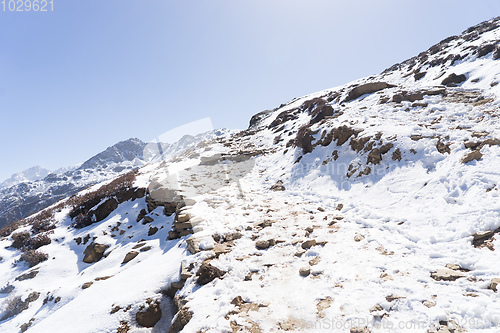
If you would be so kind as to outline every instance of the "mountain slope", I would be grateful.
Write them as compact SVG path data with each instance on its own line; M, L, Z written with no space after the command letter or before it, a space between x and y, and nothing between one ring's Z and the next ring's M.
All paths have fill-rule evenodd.
M174 156L168 155L118 179L96 185L0 233L0 310L0 329L8 331L46 332L56 330L63 332L276 332L280 331L399 332L498 332L500 321L498 243L495 237L500 231L500 206L498 187L500 180L500 128L498 124L500 96L500 30L500 17L477 26L375 76L299 98L253 117L247 130L225 137L200 142Z

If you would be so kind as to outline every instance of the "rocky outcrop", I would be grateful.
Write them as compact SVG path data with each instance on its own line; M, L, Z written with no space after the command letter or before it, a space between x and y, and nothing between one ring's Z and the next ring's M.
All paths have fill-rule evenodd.
M389 84L385 82L372 82L368 83L362 84L350 90L347 96L342 103L345 103L361 97L362 95L369 94L385 89L395 87L394 85Z

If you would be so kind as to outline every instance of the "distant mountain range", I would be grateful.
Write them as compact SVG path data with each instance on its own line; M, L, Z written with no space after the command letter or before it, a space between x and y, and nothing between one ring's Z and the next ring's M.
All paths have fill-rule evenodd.
M142 166L152 159L161 157L165 158L170 155L179 153L203 140L228 134L227 130L221 129L200 134L196 136L186 135L177 142L173 143L146 143L137 138L133 138L119 142L90 158L78 166L63 168L53 172L38 166L29 169L15 174L10 178L0 184L0 229L5 226L17 220L30 215L60 200L78 192L94 184L114 178L123 173Z

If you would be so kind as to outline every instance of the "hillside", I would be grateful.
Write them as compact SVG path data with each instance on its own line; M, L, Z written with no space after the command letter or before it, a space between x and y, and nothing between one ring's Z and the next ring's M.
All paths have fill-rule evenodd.
M317 332L498 332L500 328L500 273L497 235L500 231L500 128L498 120L500 112L500 18L482 23L446 40L382 73L296 99L252 117L249 128L235 134L199 141L174 155L164 155L136 170L92 186L0 231L0 330L7 332Z

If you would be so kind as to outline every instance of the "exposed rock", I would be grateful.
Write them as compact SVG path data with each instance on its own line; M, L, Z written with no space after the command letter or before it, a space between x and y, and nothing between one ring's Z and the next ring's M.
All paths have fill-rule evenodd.
M436 272L432 272L431 275L432 278L437 281L454 281L460 278L466 277L466 275L462 272L449 269L445 268L446 269L437 269Z
M462 158L461 162L465 164L474 160L479 160L482 158L483 154L478 150L474 150L474 151L468 153Z
M392 159L393 160L401 161L402 157L402 156L401 152L399 148L398 148L393 152Z
M93 243L86 247L84 251L84 255L83 262L88 263L93 263L98 261L102 258L104 253L109 246L97 243Z
M435 301L425 300L427 301L423 301L422 304L428 308L430 308L436 306L436 302Z
M458 75L454 74L456 73L452 73L442 81L441 84L447 86L454 86L455 84L459 84L467 80L467 78L464 74Z
M157 322L161 319L162 315L162 311L161 311L159 302L152 302L144 311L140 311L136 313L136 320L139 325L145 327L154 327Z
M325 104L322 105L315 108L313 112L311 117L310 124L314 124L319 122L327 117L332 116L333 116L334 112L334 110L331 105Z
M1 289L0 290L0 294L10 294L15 288L15 286L9 284Z
M445 267L449 269L457 271L467 272L470 270L465 268L464 268L457 264L453 264L449 263L451 264L447 264Z
M385 82L372 82L368 83L362 84L352 89L342 103L348 102L358 98L365 94L369 94L388 88L396 87L393 85L389 84Z
M241 296L238 296L234 298L230 303L231 304L238 306L239 306L245 303L245 302Z
M299 272L300 276L306 277L307 276L311 273L311 270L309 266L305 267L303 267L299 269Z
M436 147L439 153L443 154L446 153L450 154L451 150L450 149L449 144L444 144L442 140L438 140L437 144L436 142Z
M392 294L392 295L387 296L386 299L387 302L392 302L399 299L403 299L407 297L401 296L400 296Z
M136 251L131 251L127 253L122 263L123 264L125 264L129 262L135 258L140 253Z
M278 180L276 184L271 187L270 190L275 191L285 191L285 187L283 186L283 182L280 180Z
M380 278L385 281L393 280L392 276L387 273L388 272L383 272L382 274L381 272Z
M35 269L27 273L21 275L15 278L16 281L22 281L34 278L38 273L39 271Z
M420 73L415 73L414 76L415 81L417 81L423 78L426 74L426 72L418 72Z
M371 308L370 311L370 312L374 312L383 311L383 309L381 305L377 304Z
M182 213L177 215L177 222L181 223L185 222L188 222L190 219L190 217L189 213Z
M333 137L335 141L336 141L338 146L342 146L344 143L348 141L350 137L354 135L354 136L358 135L361 131L362 130L356 130L347 126L344 125L332 130L334 134Z
M481 248L486 247L493 251L494 247L493 242L495 233L500 231L499 229L498 229L494 231L492 230L483 231L473 234L472 233L473 238L472 242L473 246L477 248Z
M152 235L156 234L156 231L157 233L159 229L156 227L150 227L148 231L148 236L152 236Z
M138 215L136 221L137 222L138 222L144 218L144 217L147 213L145 209L142 209Z
M189 309L185 307L181 309L180 309L176 315L176 316L168 332L171 333L179 333L187 324L191 319L193 315L189 310Z
M86 289L90 287L93 283L91 280L90 282L88 282L84 283L81 287L81 289Z
M498 286L500 283L500 278L493 278L491 281L489 288L490 289L494 291L495 292L499 291L498 290Z
M385 144L380 147L380 152L382 155L387 153L388 152L394 147L393 143L389 143L391 142Z
M312 247L313 245L314 247L317 243L315 239L310 239L312 240L308 240L302 243L301 247L306 250Z
M224 242L225 241L233 241L241 238L244 236L239 232L233 232L223 235Z
M96 208L95 207L94 214L96 223L97 222L101 221L108 217L118 206L119 205L118 201L114 198L109 198L103 203Z
M380 150L377 148L375 148L368 154L367 163L378 164L380 164L382 157Z
M143 224L147 224L155 221L154 220L152 217L148 216L144 216L142 224L143 222Z
M211 265L210 263L204 262L200 267L197 273L198 278L197 283L200 285L204 285L214 280L214 279L222 277L226 272L223 271L218 268Z
M269 241L270 240L260 240L255 243L256 248L261 250L269 248L271 245Z
M365 237L364 236L360 234L356 234L354 238L354 241L358 242L362 241Z
M314 134L312 130L307 126L302 126L297 132L296 138L295 138L294 142L296 146L302 148L304 155L313 151L312 141L314 140L313 135Z
M483 57L492 52L495 50L495 44L486 44L488 45L483 45L478 48L477 51L477 57L479 58Z

